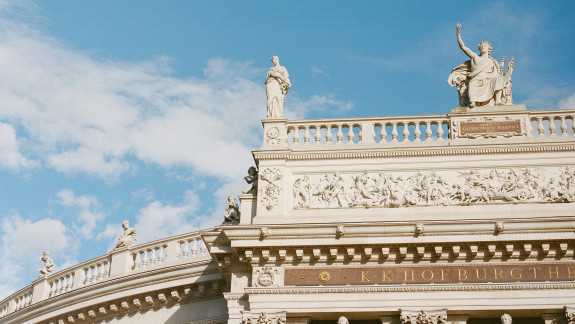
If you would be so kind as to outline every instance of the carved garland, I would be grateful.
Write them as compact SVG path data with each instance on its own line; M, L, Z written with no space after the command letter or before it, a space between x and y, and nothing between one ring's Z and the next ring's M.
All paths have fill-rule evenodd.
M262 197L262 202L267 210L270 211L279 204L279 197L281 193L281 187L276 184L277 181L282 179L283 176L278 168L265 168L260 174L260 178L268 183L262 188L263 194L258 196Z

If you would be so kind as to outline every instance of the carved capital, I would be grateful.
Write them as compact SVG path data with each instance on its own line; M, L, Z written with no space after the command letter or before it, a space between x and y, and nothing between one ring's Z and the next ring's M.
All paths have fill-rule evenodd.
M400 309L400 317L402 324L439 324L446 323L447 317L447 309L441 309L428 311L422 310L418 311L412 310Z
M275 312L271 313L263 312L259 313L255 312L241 311L242 317L242 323L247 324L286 324L286 311L279 312Z

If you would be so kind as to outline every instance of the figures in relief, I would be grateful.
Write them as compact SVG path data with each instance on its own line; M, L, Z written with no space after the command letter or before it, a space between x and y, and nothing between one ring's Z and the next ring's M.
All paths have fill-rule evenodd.
M50 274L54 269L55 265L51 257L50 256L50 252L48 251L44 251L42 256L41 259L44 263L44 266L39 269L40 277L46 277L50 275Z
M129 247L134 246L137 239L136 238L136 231L134 228L130 228L130 224L128 220L124 220L122 223L122 228L123 226L124 231L119 238L115 248Z
M278 56L272 56L271 60L274 66L269 69L266 82L267 108L267 118L283 118L283 105L288 90L291 86L287 69L280 65L279 58Z
M514 58L509 59L506 73L503 73L504 66L506 59L502 58L501 62L498 62L490 56L493 48L489 42L485 41L480 42L479 47L479 54L474 53L472 50L465 46L460 34L461 25L457 23L457 38L458 44L461 49L470 59L454 69L452 71L448 79L449 84L457 87L460 106L467 106L471 108L477 106L512 105L511 82L511 78L514 68Z
M397 207L412 206L463 205L487 203L554 202L575 202L575 169L569 166L561 168L553 168L546 172L538 168L514 168L505 170L493 169L483 171L475 170L449 172L444 175L434 171L425 172L419 171L409 175L394 175L382 172L373 175L366 171L358 175L340 175L337 171L321 175L305 175L295 178L292 188L293 208L297 209L328 208L344 208Z
M256 168L252 166L248 169L248 176L244 177L244 180L250 185L242 192L245 194L257 194L258 182L258 172Z
M240 218L240 213L238 204L236 202L236 198L233 196L228 196L228 202L225 209L227 212L225 216L224 215L224 220L223 224L230 224L239 222Z

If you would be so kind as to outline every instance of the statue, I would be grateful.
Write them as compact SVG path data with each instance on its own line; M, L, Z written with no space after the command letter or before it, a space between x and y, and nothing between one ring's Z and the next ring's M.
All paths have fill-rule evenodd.
M337 322L337 324L349 324L349 323L348 319L344 316L340 316Z
M124 228L124 231L119 238L117 243L115 247L115 249L125 247L130 247L134 245L135 245L136 239L136 231L134 228L130 228L129 226L130 224L128 220L124 220L122 223L122 227Z
M236 202L236 198L233 196L228 196L228 202L225 209L228 213L223 217L225 218L223 224L231 224L239 222L240 218L240 213L238 205Z
M43 257L40 259L44 262L44 266L39 269L41 279L49 276L50 274L54 269L55 265L51 257L50 256L50 252L48 251L44 251L43 253Z
M512 317L508 314L504 314L501 316L501 320L502 324L512 324Z
M242 192L245 194L257 194L258 182L258 172L256 168L252 166L248 170L248 176L244 177L244 180L250 185Z
M470 59L459 66L453 69L447 81L452 86L456 86L459 94L459 102L460 106L467 106L471 108L478 106L512 105L511 82L511 78L514 68L514 58L508 59L509 63L505 75L503 72L505 60L504 56L499 63L490 56L493 48L489 42L485 41L480 42L479 47L479 55L475 53L464 45L460 33L461 24L457 23L457 40L460 48Z
M278 56L272 56L271 61L275 65L268 70L268 77L266 81L267 109L267 118L283 118L283 104L288 90L291 86L288 73L286 68L280 65Z

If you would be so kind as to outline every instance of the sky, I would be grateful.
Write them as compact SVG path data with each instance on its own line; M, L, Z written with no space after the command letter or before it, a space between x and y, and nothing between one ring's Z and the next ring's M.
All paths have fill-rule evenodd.
M458 104L457 91L445 82L451 70L467 59L457 45L455 29L459 21L463 40L473 51L482 39L492 42L494 59L514 56L513 101L533 109L575 109L575 1L348 1L257 1L109 0L89 1L67 0L0 0L0 255L0 299L36 280L43 250L50 250L58 270L109 252L122 231L121 223L125 218L137 229L139 243L215 226L223 220L227 195L239 195L247 185L242 179L254 162L250 151L260 148L262 137L261 119L266 115L265 81L271 55L277 55L289 72L292 85L283 108L288 119L437 114L447 113Z

